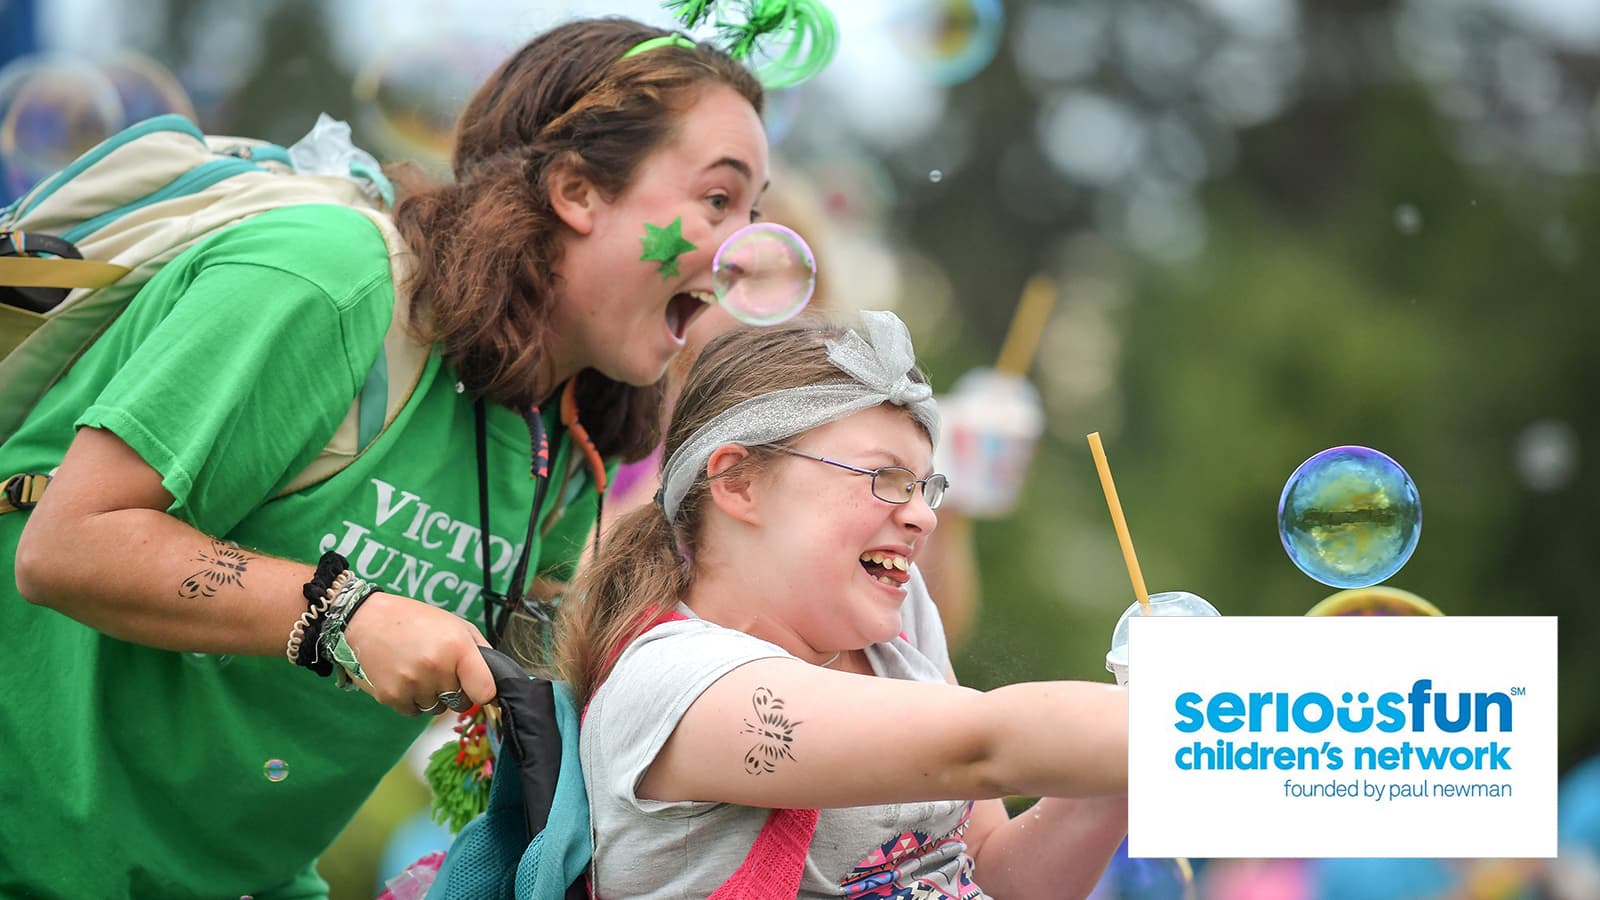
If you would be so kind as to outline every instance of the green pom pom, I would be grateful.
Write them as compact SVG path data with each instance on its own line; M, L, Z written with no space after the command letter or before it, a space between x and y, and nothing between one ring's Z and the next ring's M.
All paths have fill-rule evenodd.
M712 0L672 0L664 4L664 8L671 13L687 28L693 28L700 24L710 13L713 4Z
M487 809L491 779L482 776L481 770L466 769L456 761L461 748L460 742L453 740L434 751L425 770L425 777L432 791L431 817L434 822L446 827L453 834L459 833L464 826Z

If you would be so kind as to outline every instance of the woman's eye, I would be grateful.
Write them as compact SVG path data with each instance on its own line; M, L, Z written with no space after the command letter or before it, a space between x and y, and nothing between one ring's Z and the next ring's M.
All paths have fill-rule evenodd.
M708 197L707 202L715 209L720 212L725 212L730 204L730 199L727 195L721 194L716 194Z

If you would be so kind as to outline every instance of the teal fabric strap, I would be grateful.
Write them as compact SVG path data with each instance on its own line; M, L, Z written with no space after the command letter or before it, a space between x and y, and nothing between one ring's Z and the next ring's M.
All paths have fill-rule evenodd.
M622 59L626 59L653 49L666 46L675 46L687 49L695 49L696 43L679 33L674 33L645 40L636 45L623 54Z

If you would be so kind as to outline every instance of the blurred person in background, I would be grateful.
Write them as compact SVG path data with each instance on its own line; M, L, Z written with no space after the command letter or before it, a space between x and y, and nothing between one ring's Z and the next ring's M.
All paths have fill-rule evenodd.
M478 650L501 607L519 604L520 574L568 578L594 525L606 461L642 457L659 440L661 378L711 294L712 255L731 232L751 221L769 174L760 85L745 67L714 48L625 19L565 23L525 45L478 91L461 116L450 184L403 176L394 219L413 257L411 323L430 355L408 403L372 447L331 478L280 498L278 489L317 455L347 411L388 329L395 293L386 241L361 213L335 206L295 206L266 213L223 231L167 265L43 400L0 453L0 471L54 473L38 507L0 515L0 546L9 572L0 585L0 626L16 643L0 665L0 682L33 698L1 716L0 896L318 898L328 893L315 861L433 715L494 699L494 684ZM335 690L328 654L348 648L338 679L372 696ZM548 436L549 478L529 477L546 457L538 433Z

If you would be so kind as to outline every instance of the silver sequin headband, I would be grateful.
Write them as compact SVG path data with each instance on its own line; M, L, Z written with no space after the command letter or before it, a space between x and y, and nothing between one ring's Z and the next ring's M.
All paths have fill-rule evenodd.
M855 328L827 343L829 360L855 380L777 390L736 404L702 426L671 455L662 469L660 503L668 522L674 521L680 504L716 449L729 443L747 446L776 442L887 402L907 408L937 444L940 418L929 385L914 381L908 376L916 361L906 325L890 311L864 311L861 315L865 337Z

